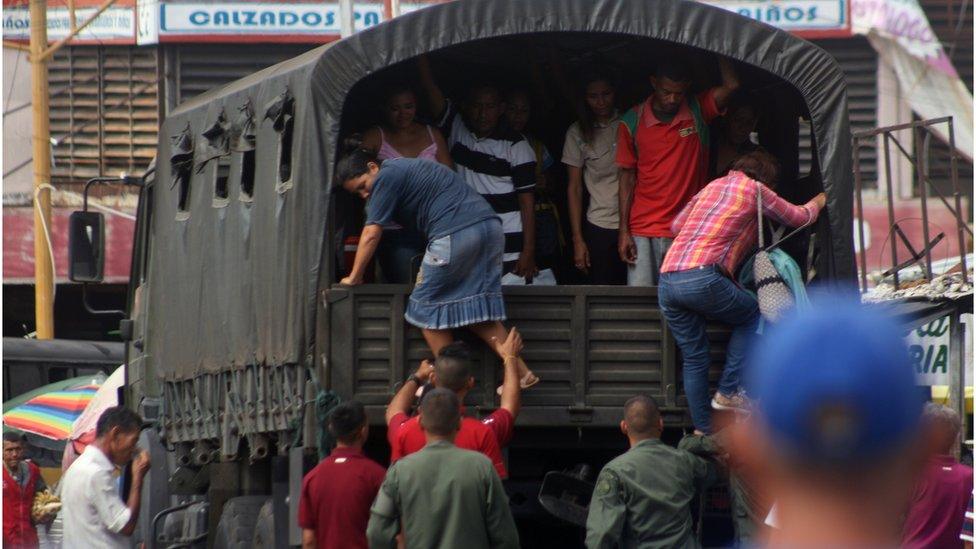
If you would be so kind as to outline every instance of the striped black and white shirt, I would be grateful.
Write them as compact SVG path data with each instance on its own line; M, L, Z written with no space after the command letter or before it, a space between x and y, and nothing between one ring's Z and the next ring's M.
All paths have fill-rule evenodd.
M504 257L505 271L510 271L519 257L523 247L522 223L518 197L519 193L534 193L536 177L535 172L536 157L531 145L521 134L499 127L487 137L479 138L470 131L453 105L449 105L440 125L448 134L448 144L458 172L471 187L487 200L501 220L505 237Z

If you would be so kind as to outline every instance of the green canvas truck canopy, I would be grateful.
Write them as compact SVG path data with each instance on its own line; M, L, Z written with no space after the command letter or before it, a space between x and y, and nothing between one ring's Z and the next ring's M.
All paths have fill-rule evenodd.
M817 46L785 32L724 10L685 0L461 0L424 8L315 50L200 96L178 107L162 125L159 167L153 193L145 358L162 379L175 380L253 365L314 364L317 300L331 282L337 242L327 242L333 167L349 93L363 79L422 54L484 40L554 33L592 33L655 41L725 56L790 84L807 108L815 145L814 162L828 198L829 221L821 224L822 248L818 272L841 286L853 286L855 270L852 237L852 168L845 79L835 61ZM213 190L222 176L231 182L226 198ZM221 153L230 157L221 166Z

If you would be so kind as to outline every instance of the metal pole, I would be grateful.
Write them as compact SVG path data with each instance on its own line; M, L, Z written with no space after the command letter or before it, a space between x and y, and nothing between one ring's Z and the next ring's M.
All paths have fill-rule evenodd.
M958 172L957 155L955 147L954 126L951 116L947 123L948 127L948 131L950 162L950 171L956 214L957 233L963 281L968 284L967 260L966 257L967 250L964 232L965 225L959 220L962 214Z
M965 329L961 319L961 312L959 307L954 307L952 312L949 316L949 363L948 368L949 372L949 407L956 411L963 420L963 429L961 429L953 448L953 453L958 457L960 456L961 444L968 430L965 426L966 422L965 407Z
M920 139L920 132L925 131L918 128L913 128L913 134L915 145L914 149L916 157L916 170L918 177L919 191L922 219L922 230L924 243L927 247L929 241L928 215L927 202L928 186L926 183L927 175L925 172L923 156L923 139ZM925 260L925 267L926 279L932 281L932 268L931 253L926 251Z
M859 151L859 139L854 136L853 141L854 169L855 197L858 221L858 231L860 255L860 274L861 292L867 292L867 269L864 227L862 187L862 177L859 165L860 156Z
M891 178L890 142L891 136L889 132L883 132L884 140L885 178L887 198L888 220L889 231L892 231L895 221L893 188ZM898 265L897 254L897 242L892 234L891 242L892 270ZM897 270L893 274L894 289L899 290L899 276Z
M343 39L354 33L354 13L352 0L339 0L340 31L340 35Z
M388 0L390 5L391 17L397 17L401 15L401 4L400 0Z
M45 186L50 185L51 150L49 124L49 102L47 64L42 55L47 46L46 13L46 0L29 0L30 23L31 73L33 120L33 138L32 143L34 176L33 183L35 205L34 212L35 311L36 339L52 339L54 335L53 308L53 289L54 275L50 257L48 235L45 229L51 230L51 193Z

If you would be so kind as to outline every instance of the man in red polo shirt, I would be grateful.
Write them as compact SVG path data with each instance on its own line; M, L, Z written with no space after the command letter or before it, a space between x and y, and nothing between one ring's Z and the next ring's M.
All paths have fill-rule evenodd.
M434 387L450 389L457 394L461 402L474 385L470 355L464 343L457 342L443 348L438 356L434 365L425 360L415 373L408 378L392 400L387 409L388 440L391 447L391 464L403 457L422 449L427 442L416 416L411 419L407 414L414 401L417 390L429 380ZM517 330L513 328L504 342L498 343L499 355L504 357L504 377L500 408L481 420L464 417L455 441L455 446L484 453L492 462L501 479L508 477L500 448L511 440L515 420L520 409L521 395L518 372L518 357L522 347L522 339Z
M326 549L367 548L366 531L370 515L370 507L385 477L385 469L362 454L362 447L368 436L368 424L364 406L355 400L338 405L330 415L328 428L338 442L331 455L321 462L306 475L303 481L300 498L298 520L299 525L303 530L303 549Z
M671 223L684 206L706 183L708 163L708 124L722 113L730 94L739 87L738 79L730 63L725 58L719 58L723 84L694 96L687 96L692 81L688 63L681 60L666 61L659 65L654 75L649 77L654 91L646 100L623 114L619 127L616 160L619 170L620 229L618 239L618 250L622 260L628 264L628 286L651 286L657 284L660 266L673 238Z

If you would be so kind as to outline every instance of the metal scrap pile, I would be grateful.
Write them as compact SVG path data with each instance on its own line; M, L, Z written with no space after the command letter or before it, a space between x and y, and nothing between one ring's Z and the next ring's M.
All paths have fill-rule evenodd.
M964 282L962 272L956 272L947 273L934 277L930 282L924 278L911 281L900 281L899 287L896 291L893 283L889 280L881 283L862 295L862 301L873 303L897 299L920 298L932 300L949 299L956 299L973 292L973 269L969 268L968 273L968 282Z

